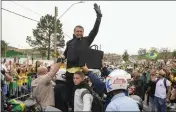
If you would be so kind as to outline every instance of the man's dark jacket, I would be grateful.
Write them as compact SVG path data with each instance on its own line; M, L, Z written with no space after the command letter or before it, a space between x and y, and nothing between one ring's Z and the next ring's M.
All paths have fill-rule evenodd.
M136 89L134 93L134 94L140 96L138 97L143 98L144 94L144 88L143 79L142 81L141 77L138 78L131 83L134 85L135 85Z
M79 53L84 50L88 48L92 43L97 34L98 33L101 20L101 18L97 18L93 28L89 34L88 36L80 38L76 38L73 34L73 39L69 40L66 45L67 46L65 51L64 54L64 55L67 60L67 68L76 67L80 67L79 62Z
M68 102L67 98L67 94L68 94L66 90L67 89L66 84L66 82L65 81L57 80L56 79L56 84L54 88L55 96L55 107L59 109L63 112L68 112L68 106L67 102Z

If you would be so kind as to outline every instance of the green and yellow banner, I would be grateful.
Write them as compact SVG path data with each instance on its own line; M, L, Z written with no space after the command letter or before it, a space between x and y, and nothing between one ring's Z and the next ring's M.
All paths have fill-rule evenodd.
M153 50L149 50L145 55L146 58L149 59L154 60L158 57L158 53Z

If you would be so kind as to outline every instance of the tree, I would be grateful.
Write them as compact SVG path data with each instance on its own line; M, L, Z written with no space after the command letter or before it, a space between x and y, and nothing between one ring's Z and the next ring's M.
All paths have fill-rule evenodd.
M141 47L138 51L138 55L142 55L142 49Z
M170 50L167 48L161 48L160 51L160 58L165 59L167 59L169 55Z
M33 39L29 36L27 36L26 41L29 45L35 49L39 50L43 50L40 52L44 55L47 55L42 53L44 52L42 51L45 51L45 53L48 53L47 58L49 61L50 57L50 52L53 51L53 46L51 45L54 37L53 38L54 34L53 36L54 31L54 27L55 17L51 15L47 14L47 15L41 17L40 21L37 25L36 29L33 29L33 33L34 39ZM65 42L63 33L62 29L62 25L59 19L58 18L56 22L57 30L57 47L59 47L63 48L65 46Z
M126 63L129 59L129 55L126 49L124 53L122 56L123 59Z
M138 55L145 55L146 53L146 49L142 48L141 47L138 51Z
M7 46L8 46L7 42L6 42L3 40L1 40L1 52L2 56L6 56L5 55L7 51Z
M46 49L42 48L37 49L39 50L42 57L42 61L46 55Z
M154 53L158 53L158 49L154 47L151 47L150 50L150 52Z
M172 54L172 56L176 58L176 49L175 49Z
M161 53L170 52L168 48L161 48L159 52Z

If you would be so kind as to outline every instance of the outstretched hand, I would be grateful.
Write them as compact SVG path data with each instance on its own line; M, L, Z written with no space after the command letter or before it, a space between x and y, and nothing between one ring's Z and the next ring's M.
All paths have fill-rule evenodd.
M86 73L89 71L87 65L85 64L86 65L82 67L82 71Z
M95 2L94 7L94 8L97 14L97 17L102 17L102 15L101 11L100 6L98 6Z

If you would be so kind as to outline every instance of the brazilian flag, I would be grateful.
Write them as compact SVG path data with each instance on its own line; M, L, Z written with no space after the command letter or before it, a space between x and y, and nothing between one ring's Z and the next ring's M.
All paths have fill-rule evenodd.
M25 110L25 104L22 102L18 100L18 101L14 99L10 99L12 100L9 100L9 104L13 105L12 106L12 110L10 111L15 112L24 112Z
M144 56L148 59L149 59L153 60L157 58L158 57L158 53L150 51L151 52L149 52Z

